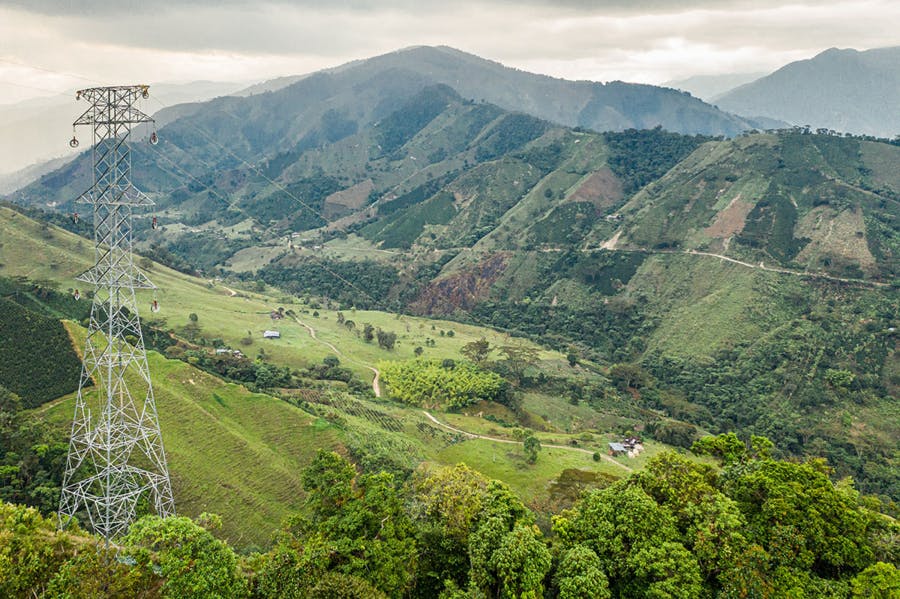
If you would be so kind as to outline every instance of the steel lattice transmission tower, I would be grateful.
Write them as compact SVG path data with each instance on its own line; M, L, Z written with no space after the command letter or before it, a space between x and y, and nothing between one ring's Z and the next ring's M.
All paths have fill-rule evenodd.
M92 104L73 124L93 127L93 187L77 200L92 205L96 264L76 279L95 286L84 355L82 375L77 395L70 444L59 509L60 526L65 526L77 515L87 520L91 528L108 541L126 533L142 497L147 497L154 511L163 517L174 513L174 503L136 302L135 289L156 289L146 276L135 266L132 251L132 211L154 203L130 183L131 159L127 138L133 126L153 120L134 106L138 99L148 97L148 85L87 88L76 95Z

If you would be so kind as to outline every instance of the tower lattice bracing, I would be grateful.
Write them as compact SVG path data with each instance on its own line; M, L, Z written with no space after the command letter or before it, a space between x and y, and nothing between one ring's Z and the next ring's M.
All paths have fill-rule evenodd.
M108 541L126 533L141 501L149 501L149 507L162 517L174 514L174 504L134 290L156 288L135 265L132 250L132 211L154 204L131 184L131 157L127 138L133 126L153 120L134 106L139 99L148 97L147 85L92 88L79 91L76 97L92 104L73 124L91 126L93 134L93 186L77 200L92 205L96 264L77 278L95 288L83 360L83 369L77 397L59 511L61 527L76 517Z

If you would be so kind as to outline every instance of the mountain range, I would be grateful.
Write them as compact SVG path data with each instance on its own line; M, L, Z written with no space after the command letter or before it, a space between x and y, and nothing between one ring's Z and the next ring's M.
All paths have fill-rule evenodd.
M640 408L658 410L707 430L737 430L767 435L789 454L828 456L842 474L853 475L867 491L898 497L893 426L898 386L896 281L900 272L900 146L884 141L796 130L733 136L685 135L658 128L601 133L503 107L501 89L491 98L472 97L447 83L453 71L480 66L485 81L499 66L446 49L418 48L308 76L272 91L169 108L158 115L160 145L134 143L134 181L157 202L158 229L150 228L150 214L137 219L135 234L141 252L175 267L271 285L295 296L323 298L342 307L448 317L527 336L553 348L631 373L624 384ZM23 205L74 211L73 199L89 186L89 157L85 155L11 196ZM522 102L541 106L540 85L582 90L577 84L503 70L509 78L524 77ZM713 116L706 104L676 91L660 95ZM634 107L668 113L653 102Z
M766 76L709 99L722 109L741 115L772 118L795 124L838 131L892 138L900 133L900 111L897 106L897 99L900 95L900 46L862 51L832 48L821 53L810 59L791 63Z

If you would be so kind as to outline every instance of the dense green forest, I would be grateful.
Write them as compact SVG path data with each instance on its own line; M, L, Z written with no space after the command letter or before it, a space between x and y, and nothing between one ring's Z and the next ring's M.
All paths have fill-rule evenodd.
M247 280L261 280L295 294L308 294L329 298L348 308L380 308L384 300L375 298L385 298L392 287L398 283L399 277L396 268L370 260L351 262L322 258L298 258L287 264L281 263L269 265L261 269L255 275L246 275Z
M571 508L558 513L549 521L539 520L505 484L488 479L464 465L420 468L404 480L382 471L361 472L338 454L321 450L303 473L304 509L286 520L267 551L238 555L215 535L221 519L208 513L196 519L143 517L119 543L118 559L107 563L100 552L88 549L101 543L76 528L63 533L33 509L3 503L0 514L0 593L4 596L87 596L308 598L439 597L443 599L485 598L611 598L790 597L892 599L900 590L898 523L875 510L877 503L858 493L848 479L833 484L825 461L788 462L770 458L771 442L759 436L743 441L733 434L701 438L693 447L694 453L714 457L715 465L669 451L654 457L643 471L619 482L587 490Z

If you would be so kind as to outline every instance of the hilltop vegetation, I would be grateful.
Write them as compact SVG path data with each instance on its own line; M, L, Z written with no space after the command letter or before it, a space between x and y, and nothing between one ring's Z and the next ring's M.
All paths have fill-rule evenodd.
M900 185L885 174L886 161L896 165L900 159L900 147L849 138L789 131L778 135L754 135L702 147L664 177L635 195L622 211L625 218L616 247L692 249L724 254L752 262L762 261L798 270L823 272L842 277L878 279L889 282L899 275L900 235L898 224Z
M301 476L306 497L301 508L284 523L272 550L240 559L229 546L215 538L218 517L205 515L199 519L146 517L138 521L121 543L113 577L81 548L99 542L79 532L58 532L34 510L7 505L0 506L0 535L15 532L15 543L5 545L0 562L0 591L7 595L88 592L103 584L131 595L181 597L187 592L196 597L360 597L525 597L594 598L784 595L844 597L890 597L899 587L896 521L869 509L869 503L847 483L833 484L822 461L799 463L777 461L768 456L771 443L755 437L749 447L732 435L702 438L694 451L718 456L723 469L698 464L676 453L664 453L651 460L645 471L609 486L585 493L573 508L556 515L550 530L538 528L534 515L509 488L462 465L418 470L404 487L390 473L362 474L338 454L320 450Z

